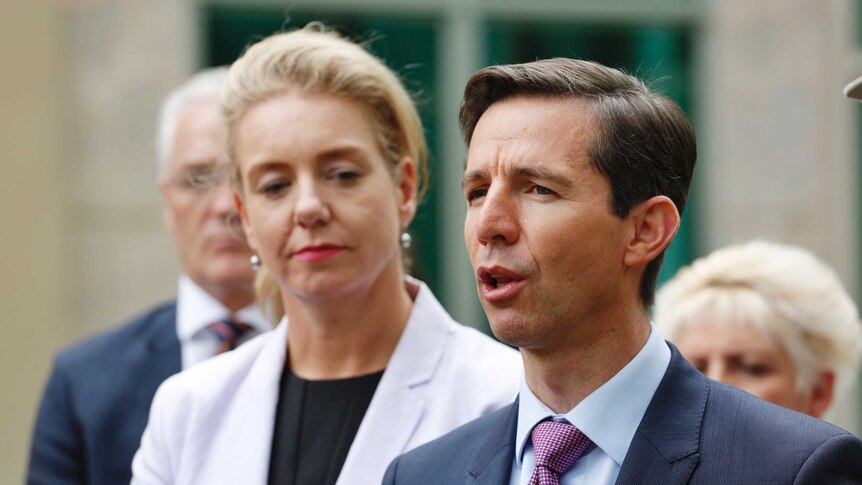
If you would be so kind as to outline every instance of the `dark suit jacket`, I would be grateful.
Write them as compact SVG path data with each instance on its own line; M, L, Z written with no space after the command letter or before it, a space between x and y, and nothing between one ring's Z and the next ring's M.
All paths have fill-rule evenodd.
M621 468L616 484L862 484L862 441L838 427L764 401L744 392L708 379L685 362L673 345L670 364L637 430ZM384 484L508 484L514 459L518 405L517 399L512 405L467 424L443 437L397 458L389 467L383 480Z
M27 484L128 484L131 478L131 463L147 421L149 408L157 387L168 377L181 370L180 347L176 331L176 305L172 303L154 309L119 328L74 345L58 354L44 393L36 421L27 478Z

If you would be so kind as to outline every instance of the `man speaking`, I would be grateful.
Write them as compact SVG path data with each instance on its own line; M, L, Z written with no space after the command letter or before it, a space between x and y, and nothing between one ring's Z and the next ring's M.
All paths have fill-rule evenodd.
M393 461L383 482L387 484L677 484L692 483L743 484L862 483L862 441L839 428L776 406L702 376L660 337L648 314L663 253L678 229L696 159L695 132L679 106L633 77L590 61L551 59L524 64L490 67L473 74L466 88L459 121L469 150L462 184L467 206L465 240L475 273L479 295L493 331L500 340L520 348L526 376L513 405L468 424Z

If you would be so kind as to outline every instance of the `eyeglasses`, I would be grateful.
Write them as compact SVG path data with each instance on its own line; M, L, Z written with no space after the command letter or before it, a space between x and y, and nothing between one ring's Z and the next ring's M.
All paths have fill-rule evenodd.
M227 167L220 165L206 165L189 168L179 175L170 179L174 185L187 190L197 192L206 192L213 188L218 186L227 179L228 172Z

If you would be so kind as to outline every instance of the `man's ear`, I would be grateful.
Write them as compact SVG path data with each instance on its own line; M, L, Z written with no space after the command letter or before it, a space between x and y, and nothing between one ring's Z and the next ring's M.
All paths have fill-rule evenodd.
M402 228L407 228L414 218L417 208L417 204L418 176L416 162L410 157L403 157L399 162L396 176L397 192L399 208L399 215Z
M247 244L253 251L257 252L257 247L256 238L249 222L245 204L241 194L236 189L232 189L233 197L237 214L239 217Z
M810 400L807 414L820 419L832 402L834 395L835 373L830 370L826 370L817 374Z
M157 181L157 185L162 197L162 210L163 222L166 230L170 235L175 236L176 234L176 222L174 213L172 209L171 196L169 182L166 177L160 177Z
M669 246L680 225L680 215L674 203L667 196L655 196L640 203L633 207L629 217L633 224L632 236L626 248L624 263L630 267L644 266L657 257Z

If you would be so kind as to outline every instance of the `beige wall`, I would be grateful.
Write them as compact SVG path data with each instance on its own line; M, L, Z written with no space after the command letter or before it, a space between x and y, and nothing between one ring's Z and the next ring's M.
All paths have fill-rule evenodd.
M154 184L156 169L153 141L156 115L161 98L197 68L196 54L197 26L192 2L168 0L126 0L119 2L94 0L34 1L0 2L0 58L13 60L14 69L5 69L0 79L0 103L4 112L0 127L0 143L4 172L0 207L2 243L0 275L0 313L3 317L0 353L3 390L0 406L0 483L22 483L35 408L56 350L94 332L113 327L140 310L174 295L178 268L171 241L162 229L159 196Z
M113 1L70 2L64 10L64 52L70 84L68 100L70 116L66 125L70 183L66 194L72 224L68 227L70 270L76 280L87 283L72 286L70 314L73 335L78 336L116 325L138 311L173 296L176 290L177 264L171 241L162 226L159 195L155 185L156 167L154 136L157 114L162 97L196 69L197 26L191 3L172 0L125 0Z
M0 179L0 323L0 381L0 484L21 483L31 424L38 394L49 365L52 350L69 336L66 323L68 267L65 259L67 213L63 208L63 194L68 188L61 144L63 111L62 85L61 20L56 10L43 2L0 2L0 59L4 60L3 74L0 78L0 157L3 175Z

